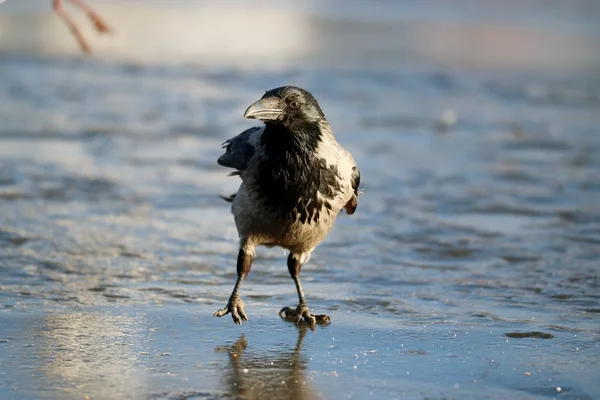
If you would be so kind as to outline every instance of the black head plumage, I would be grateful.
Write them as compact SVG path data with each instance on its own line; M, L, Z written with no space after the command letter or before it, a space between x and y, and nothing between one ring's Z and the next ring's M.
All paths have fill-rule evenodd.
M296 124L320 122L326 118L317 101L311 93L301 88L294 86L283 86L265 92L262 99L271 98L278 98L282 107L282 114L278 122L288 126L292 127Z

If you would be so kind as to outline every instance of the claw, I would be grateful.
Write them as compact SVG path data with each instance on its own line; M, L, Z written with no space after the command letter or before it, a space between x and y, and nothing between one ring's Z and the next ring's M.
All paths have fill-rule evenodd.
M317 322L322 323L330 323L331 321L330 317L328 315L324 314L319 314L321 315L314 315L314 318L315 316Z
M213 315L213 317L221 317L229 313L230 312L228 307L226 306L225 308L217 310Z
M316 318L313 316L307 311L306 310L303 314L303 317L305 321L311 325L311 326L316 324Z
M289 307L283 307L280 311L279 313L280 317L284 318L290 316L294 313L295 313L295 310L294 310Z
M280 317L286 319L293 319L296 325L302 324L302 321L306 322L309 326L314 327L318 323L330 323L330 317L324 314L319 315L315 315L311 314L306 304L301 304L295 309L288 307L282 308L279 313Z
M237 296L230 298L227 305L222 309L217 310L213 315L213 317L221 317L230 313L235 324L242 325L242 320L247 322L248 320L247 316L244 311L245 303Z

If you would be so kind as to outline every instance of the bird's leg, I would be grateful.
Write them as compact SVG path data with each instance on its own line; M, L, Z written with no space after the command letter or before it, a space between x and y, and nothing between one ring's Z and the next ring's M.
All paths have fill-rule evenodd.
M62 4L62 0L53 0L53 8L58 16L62 19L69 28L77 40L79 45L83 51L87 54L91 54L91 49L75 22L65 10Z
M217 310L212 316L221 317L227 314L231 313L233 319L236 324L242 325L241 320L248 321L247 317L244 311L245 304L239 296L238 291L244 279L250 271L253 258L253 251L250 251L242 247L238 253L237 266L237 271L238 277L228 302L225 308Z
M313 327L317 322L322 323L330 322L330 317L324 314L316 315L311 314L306 302L300 279L300 272L302 265L303 258L307 259L308 256L303 257L303 255L297 255L290 253L287 262L288 270L295 283L298 295L299 303L295 310L289 307L285 307L280 310L280 316L287 318L293 318L298 325L303 320Z
M97 12L96 12L82 0L69 0L71 3L81 9L88 17L94 25L95 29L100 33L108 33L112 30L109 27Z

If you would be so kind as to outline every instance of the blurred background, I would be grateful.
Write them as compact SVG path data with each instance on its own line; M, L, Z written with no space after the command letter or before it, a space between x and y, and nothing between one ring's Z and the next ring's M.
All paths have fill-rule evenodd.
M600 61L597 39L600 4L593 0L531 0L503 3L491 1L461 0L439 1L329 1L284 2L268 0L214 2L198 0L99 0L89 2L115 29L115 36L96 37L81 12L71 11L100 59L138 64L181 65L237 69L258 68L272 70L325 67L351 69L400 68L504 70L597 72ZM36 55L48 58L77 57L80 51L56 15L50 13L51 0L9 0L2 5L0 49L3 53Z
M334 398L552 398L597 399L600 319L600 2L595 0L455 1L196 1L88 0L113 32L100 36L85 15L67 2L63 6L78 23L94 54L86 56L63 21L52 11L51 0L9 0L0 4L0 398ZM216 164L222 142L256 123L242 118L244 110L266 90L291 83L314 93L341 143L353 153L361 170L363 192L356 215L339 217L335 228L303 269L303 281L311 309L331 315L333 324L308 332L278 319L277 311L296 302L282 250L262 248L241 293L250 322L240 329L228 318L214 319L211 314L225 304L234 282L237 235L228 204L217 196L235 193L240 182Z

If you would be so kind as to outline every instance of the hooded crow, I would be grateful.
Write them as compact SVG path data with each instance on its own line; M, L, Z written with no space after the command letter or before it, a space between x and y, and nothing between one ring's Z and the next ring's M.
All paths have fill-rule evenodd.
M354 213L358 204L360 172L351 154L338 143L316 99L308 91L292 86L284 86L266 92L262 98L249 106L243 117L264 121L264 126L251 128L224 143L225 153L218 160L218 164L235 169L231 174L240 176L242 181L237 193L224 199L232 203L232 209L240 241L240 248L237 260L237 280L226 307L213 313L218 317L231 313L234 322L241 325L241 320L248 321L244 309L245 305L238 293L241 283L250 271L256 247L260 245L282 247L290 252L287 261L288 270L296 286L299 302L296 308L285 307L279 312L282 317L293 318L297 324L304 321L312 326L317 322L330 322L328 315L313 315L307 306L300 280L300 270L318 244L323 241L333 226L338 214L344 209L349 215Z

